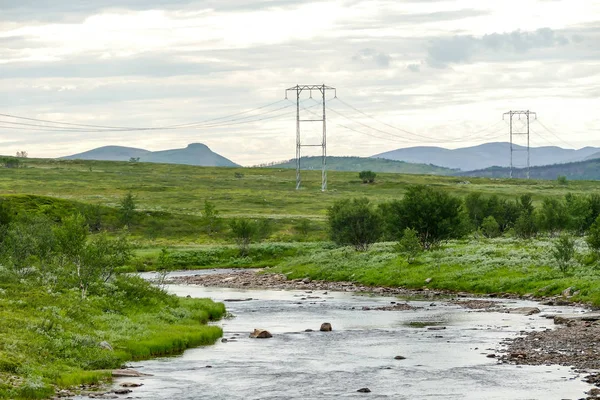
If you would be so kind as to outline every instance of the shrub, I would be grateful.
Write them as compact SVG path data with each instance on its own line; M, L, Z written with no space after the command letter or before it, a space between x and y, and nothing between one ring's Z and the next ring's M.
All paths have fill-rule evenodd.
M521 213L525 213L531 216L534 212L535 208L533 204L532 196L529 194L524 194L519 197L518 202L519 207L521 211Z
M534 236L537 232L537 226L533 217L534 216L525 211L523 211L515 223L514 230L517 237L524 239L528 239Z
M121 200L119 205L120 215L120 219L123 225L128 227L131 223L134 217L136 208L135 198L131 192L128 192Z
M575 195L568 193L565 197L567 213L568 215L567 228L574 232L575 234L582 235L587 227L587 222L592 211L591 209L589 200L583 196L579 195Z
M219 216L219 212L214 204L206 200L205 199L204 205L204 209L202 215L202 222L208 235L212 235L212 233L218 232L220 229L222 224Z
M158 274L158 282L157 282L159 286L164 288L167 276L173 267L173 261L169 252L166 248L162 248L157 260L156 270Z
M295 223L293 227L294 231L299 235L304 238L306 238L311 230L312 228L312 224L310 220L305 218L302 218Z
M485 198L482 198L480 193L473 192L467 195L465 199L465 207L467 211L468 215L470 221L476 229L480 227L483 220L487 214L488 203Z
M363 183L374 183L376 177L376 173L372 171L368 170L364 170L366 171L361 171L359 174L359 178L361 179Z
M466 233L465 225L461 209L461 203L460 199L438 190L425 186L411 186L401 201L391 205L387 210L386 218L392 221L386 225L399 224L399 228L403 231L406 227L415 229L424 248L428 248L443 240L461 237Z
M598 216L595 221L591 226L586 237L586 241L591 250L596 253L600 253L600 216Z
M238 246L241 256L245 256L248 254L250 245L252 241L257 235L260 228L257 222L252 220L240 218L238 219L233 219L230 223L231 233Z
M493 216L487 216L483 221L481 225L481 229L484 235L488 238L494 238L500 236L501 233L499 224Z
M563 175L559 175L557 178L557 180L558 184L562 185L566 185L568 184L567 179L567 177Z
M539 226L542 230L547 231L551 234L558 232L567 226L568 218L566 205L557 199L551 198L545 198L538 215L539 221Z
M413 262L418 255L424 250L419 240L417 233L414 229L406 228L403 233L397 245L399 252L405 255L409 264Z
M562 235L554 244L554 248L552 250L552 255L557 263L559 270L565 275L568 271L572 260L575 256L575 242L570 236L566 235Z
M328 220L331 240L339 245L352 245L358 251L364 251L381 236L381 217L366 198L359 198L357 199L337 201L328 211Z

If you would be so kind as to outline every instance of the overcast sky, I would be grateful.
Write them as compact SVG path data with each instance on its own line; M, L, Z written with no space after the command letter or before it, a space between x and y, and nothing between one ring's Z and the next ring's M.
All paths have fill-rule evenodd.
M299 84L325 84L336 88L340 100L328 99L328 148L331 155L371 155L404 146L439 145L452 148L492 141L508 141L508 127L501 121L504 111L527 109L538 112L540 122L533 123L532 145L558 145L564 147L600 146L600 0L513 0L493 1L469 0L442 1L430 0L248 1L242 0L0 0L0 113L81 124L144 127L160 127L218 118L283 100L286 88ZM17 120L0 116L0 154L11 154L24 149L33 157L57 157L109 144L139 147L154 150L183 147L192 142L203 142L215 151L243 165L293 158L295 153L295 109L290 102L283 102L258 110L260 122L243 123L250 114L217 120L232 125L191 129L121 132L70 132L11 130L4 127ZM319 141L318 124L305 124L306 143ZM321 110L305 92L302 105L314 113ZM366 113L361 115L346 103Z

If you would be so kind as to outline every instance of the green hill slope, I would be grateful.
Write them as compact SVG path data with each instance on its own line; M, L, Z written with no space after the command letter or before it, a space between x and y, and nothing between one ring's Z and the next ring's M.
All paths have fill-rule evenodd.
M440 167L430 164L419 164L380 158L356 157L343 157L327 156L327 169L337 171L352 171L359 172L365 170L369 170L375 172L382 172L412 174L439 175L450 175L457 171L448 168ZM320 170L322 161L321 157L301 157L301 169L306 170ZM286 162L265 166L269 168L296 168L296 161L293 159Z

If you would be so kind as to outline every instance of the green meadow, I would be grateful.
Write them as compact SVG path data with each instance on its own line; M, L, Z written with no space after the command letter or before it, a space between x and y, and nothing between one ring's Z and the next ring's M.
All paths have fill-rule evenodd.
M295 170L271 168L216 168L144 163L26 159L22 168L0 168L0 224L36 214L57 227L74 214L81 214L93 238L105 231L112 239L126 235L131 242L133 255L117 272L228 267L239 268L264 267L266 272L285 273L288 277L357 282L361 284L443 289L476 293L511 293L538 296L560 295L567 287L575 294L571 299L600 306L600 270L597 259L582 236L575 236L575 253L567 269L559 269L551 253L557 238L545 232L528 239L518 238L511 228L492 240L475 230L460 239L445 240L409 261L392 241L376 243L366 251L336 245L329 240L327 211L336 201L366 196L374 206L400 199L411 185L426 185L462 199L472 192L514 201L519 195L530 194L536 207L541 207L545 198L563 200L568 193L585 196L600 194L600 184L594 181L537 181L378 173L374 184L363 184L355 172L329 171L329 191L320 192L320 171L302 171L302 189L295 190ZM13 272L0 265L0 398L48 398L58 388L107 380L111 370L127 361L177 353L190 347L212 343L222 334L219 328L205 324L226 314L223 305L200 299L178 299L138 279L121 275L96 287L83 302L76 288L60 288L41 274L33 281ZM263 234L251 240L248 252L242 252L235 239L230 222L241 218L257 221ZM127 227L123 223L121 205L125 194L132 193L136 208ZM213 220L207 220L206 204L217 210ZM108 352L97 345L104 340L115 349ZM30 259L31 265L44 265L36 257Z

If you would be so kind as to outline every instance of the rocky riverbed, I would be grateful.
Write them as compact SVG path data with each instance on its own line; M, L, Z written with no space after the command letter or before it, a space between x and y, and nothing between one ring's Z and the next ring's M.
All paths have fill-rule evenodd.
M579 371L588 372L587 381L600 387L600 321L590 318L584 321L579 315L572 318L556 316L555 323L559 325L554 329L547 329L543 331L523 332L523 336L506 341L506 353L498 357L500 362L530 365L555 365L572 366ZM493 300L467 298L475 295L464 293L454 293L441 290L429 289L426 281L423 288L416 290L397 288L364 286L349 282L337 282L313 281L308 278L289 280L284 274L263 274L258 271L243 271L231 273L220 273L173 278L174 283L194 284L210 287L224 287L242 289L279 289L288 290L361 292L387 296L414 297L429 299L445 299L450 303L461 306L474 312L510 312L531 315L540 312L535 308L529 307L518 309L512 309L500 306ZM541 298L542 304L569 304L566 295L549 298ZM506 294L492 294L485 297L519 298L530 299L534 296L517 296ZM600 389L593 389L588 394L588 399L600 398ZM399 304L388 307L389 310L406 310L410 308Z
M555 321L559 326L555 329L547 329L543 331L534 331L507 342L506 353L499 358L504 362L509 362L521 365L550 365L555 364L573 367L580 372L587 373L586 381L600 387L600 313L572 316L554 316ZM600 389L591 389L588 399L600 399Z

